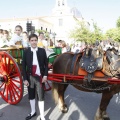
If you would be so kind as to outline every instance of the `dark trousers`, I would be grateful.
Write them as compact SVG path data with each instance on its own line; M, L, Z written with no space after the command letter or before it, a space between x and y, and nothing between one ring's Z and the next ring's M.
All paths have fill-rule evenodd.
M44 84L42 83L40 83L40 79L43 79L38 76L30 76L30 80L28 88L28 96L29 100L35 99L35 95L37 94L37 97L39 101L43 101L44 99Z

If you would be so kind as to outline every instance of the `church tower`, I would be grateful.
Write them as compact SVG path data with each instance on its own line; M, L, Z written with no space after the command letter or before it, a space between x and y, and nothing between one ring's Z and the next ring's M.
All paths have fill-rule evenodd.
M57 17L57 15L66 14L70 14L70 9L67 4L67 0L56 0L55 6L53 10L52 15L56 15Z
M51 21L53 25L53 31L52 29L53 34L55 31L56 35L55 38L57 40L63 40L67 42L65 43L69 43L72 39L69 38L69 34L71 30L73 30L76 24L76 19L74 18L76 18L75 14L72 13L76 13L75 10L76 9L71 9L68 4L68 1L66 0L53 0L55 1L55 5L52 11L51 18L51 20L49 21Z
M67 6L67 0L56 0L56 6L60 7Z

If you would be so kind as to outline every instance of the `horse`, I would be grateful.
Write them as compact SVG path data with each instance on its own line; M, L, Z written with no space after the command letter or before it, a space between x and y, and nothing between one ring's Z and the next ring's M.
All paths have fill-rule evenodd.
M99 80L100 79L102 78L107 79L108 77L112 77L119 78L120 72L120 57L117 51L113 49L109 49L106 51L104 51L98 48L86 48L83 52L74 54L70 52L64 53L58 56L55 60L53 64L53 73L57 74L61 74L80 75L84 75L85 77L85 79L81 80L74 80L68 81L64 84L65 83L61 84L56 82L52 82L52 92L55 102L56 104L57 102L59 109L62 111L60 112L66 113L68 112L68 108L65 102L64 97L65 90L66 90L69 84L70 84L76 88L77 89L86 92L91 92L102 93L102 96L100 104L97 110L95 115L94 120L110 120L110 119L106 111L111 99L112 99L113 95L114 95L120 91L120 84L114 83L116 84L110 84L110 83ZM98 78L98 80L93 80L91 79L95 78L95 74ZM98 73L98 77L97 75Z

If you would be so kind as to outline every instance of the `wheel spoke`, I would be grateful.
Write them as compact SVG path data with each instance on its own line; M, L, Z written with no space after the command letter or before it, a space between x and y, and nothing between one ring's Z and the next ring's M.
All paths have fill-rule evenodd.
M20 83L21 82L12 78L11 80L14 82Z
M8 101L8 86L6 86L6 98Z
M12 97L11 86L9 86L9 91L10 95L9 93L10 97L10 101L12 102Z
M17 96L19 99L20 96L14 86L14 84L13 86L11 82L10 86L12 87L13 91Z
M12 71L14 68L13 64L8 72L8 75L12 73Z
M19 75L20 74L16 73L12 75L10 75L10 79L11 78L19 77Z
M13 97L16 102L16 98L14 93L13 88L10 84L9 87L10 85L12 96L11 94L12 100L13 102Z
M16 84L11 81L11 85L12 84L20 91L21 90Z
M4 68L7 73L7 65L6 60L6 56L4 56L3 60L4 58Z
M1 89L4 84L4 81L0 86Z
M10 66L10 59L8 57L7 66L7 74L9 72Z
M6 88L6 83L2 92L3 96Z

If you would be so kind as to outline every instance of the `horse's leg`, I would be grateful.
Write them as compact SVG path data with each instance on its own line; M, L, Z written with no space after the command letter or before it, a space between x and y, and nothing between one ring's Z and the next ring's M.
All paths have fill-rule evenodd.
M66 103L65 105L64 95L65 91L68 86L68 84L59 84L58 87L58 97L59 95L58 100L58 106L60 110L64 113L66 113L68 110Z
M95 120L110 120L110 119L107 114L106 110L108 105L110 101L113 96L114 95L110 92L104 92L106 93L102 93L102 97L100 105L97 111L95 116Z

